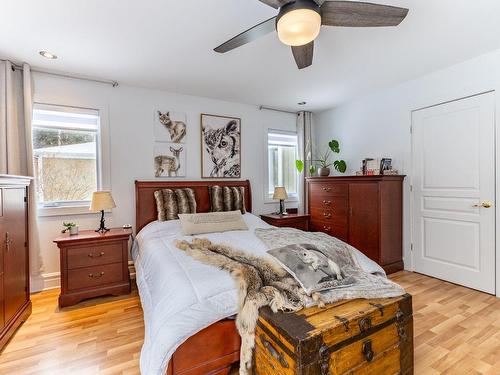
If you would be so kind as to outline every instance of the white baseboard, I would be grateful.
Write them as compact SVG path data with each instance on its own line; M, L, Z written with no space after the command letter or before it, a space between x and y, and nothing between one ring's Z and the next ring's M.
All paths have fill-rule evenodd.
M61 287L60 286L60 272L54 272L52 273L48 273L42 274L38 276L31 277L31 282L30 289L32 293Z
M32 276L31 279L30 289L32 293L40 292L46 290L54 289L60 287L60 272L55 272L51 273L45 273L38 276ZM128 264L130 276L131 279L134 280L136 275L135 270L134 263L131 261L129 261Z

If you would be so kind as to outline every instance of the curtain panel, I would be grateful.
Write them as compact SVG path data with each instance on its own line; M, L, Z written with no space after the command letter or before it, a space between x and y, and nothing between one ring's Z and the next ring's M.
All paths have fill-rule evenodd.
M305 177L309 176L309 167L311 166L311 162L313 149L312 139L313 123L313 116L312 112L302 111L298 113L297 120L298 149L299 159L304 160L304 169L299 179L299 200L298 209L300 213L307 213L307 193L305 189Z
M20 175L34 177L33 169L32 130L33 89L31 72L28 64L23 65L22 70L16 69L10 61L0 61L0 174ZM30 267L32 277L41 275L42 267L38 231L36 209L35 182L31 183L29 191L29 219Z

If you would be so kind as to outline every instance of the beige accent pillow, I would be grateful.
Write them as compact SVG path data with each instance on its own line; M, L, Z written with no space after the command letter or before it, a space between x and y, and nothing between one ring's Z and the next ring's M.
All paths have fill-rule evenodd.
M191 214L180 214L178 215L181 222L182 231L184 235L190 235L207 233L222 232L238 230L248 230L248 228L242 217L241 211L214 212Z

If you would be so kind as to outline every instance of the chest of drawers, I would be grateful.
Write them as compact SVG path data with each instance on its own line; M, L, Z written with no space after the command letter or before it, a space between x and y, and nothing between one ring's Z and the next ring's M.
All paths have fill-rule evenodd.
M403 191L403 184L404 176L345 176L321 178L315 177L307 178L308 206L310 217L310 230L324 232L352 245L383 267L386 272L390 273L403 269L402 250Z
M54 240L60 250L61 286L61 293L59 297L59 307L74 305L84 299L110 294L115 295L128 294L130 290L130 279L128 269L128 243L132 230L119 229L112 229L106 233L102 234L91 231L82 231L79 235L71 236L62 236Z

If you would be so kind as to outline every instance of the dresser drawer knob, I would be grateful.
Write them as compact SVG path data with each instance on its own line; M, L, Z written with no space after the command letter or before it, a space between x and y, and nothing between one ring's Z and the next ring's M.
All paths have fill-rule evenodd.
M92 254L94 253L90 253L89 252L88 257L93 258L101 257L105 255L105 253L103 252L101 252L97 255Z
M90 273L88 276L90 278L99 278L103 276L104 274L104 272L101 272L97 274Z
M323 204L326 205L330 205L332 202L329 200L323 200Z
M332 215L331 213L324 212L323 215L325 218L330 219Z
M323 226L323 229L326 231L330 231L331 229L331 227L329 226Z
M329 192L331 191L331 187L323 187L322 189L324 190L322 191Z

